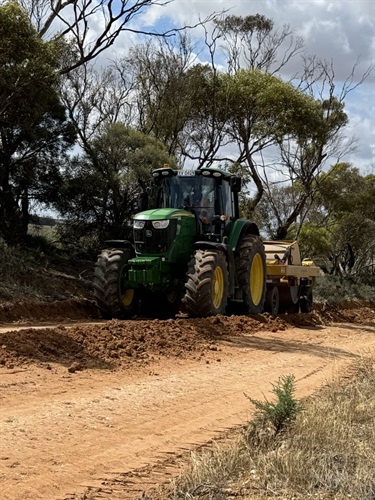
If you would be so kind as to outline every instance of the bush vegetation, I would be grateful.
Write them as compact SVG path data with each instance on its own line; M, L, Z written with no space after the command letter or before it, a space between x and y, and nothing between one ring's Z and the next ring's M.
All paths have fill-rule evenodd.
M314 298L319 302L325 302L331 304L336 304L345 301L351 301L355 300L364 301L371 301L375 300L375 277L367 277L367 279L360 277L356 278L348 276L344 277L340 277L332 275L326 275L319 278L314 289Z
M84 295L90 296L91 288L89 282L93 266L93 262L78 258L76 255L66 253L60 248L56 247L50 239L42 235L34 235L28 237L28 247L9 245L0 238L0 301L26 299L51 300L51 298L59 300L69 295L68 290L72 291L72 282L76 290Z

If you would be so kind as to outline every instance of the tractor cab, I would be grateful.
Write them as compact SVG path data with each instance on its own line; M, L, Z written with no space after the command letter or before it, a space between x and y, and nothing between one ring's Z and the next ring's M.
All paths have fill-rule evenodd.
M222 241L227 225L239 217L238 210L238 194L241 183L240 178L216 168L203 168L195 171L185 170L175 170L167 166L156 170L153 173L157 186L156 199L156 208L180 209L192 213L196 219L197 229L197 235L204 240Z

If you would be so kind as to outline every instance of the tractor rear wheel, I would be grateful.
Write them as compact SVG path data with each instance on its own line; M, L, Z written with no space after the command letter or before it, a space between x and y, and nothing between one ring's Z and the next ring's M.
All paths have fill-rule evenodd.
M243 293L243 303L241 306L241 312L244 314L257 314L263 312L266 293L266 257L263 244L259 237L255 235L246 235L241 243L238 256L236 260L236 270L238 283Z
M95 266L93 279L94 293L95 300L104 317L109 319L114 318L124 319L132 317L136 313L138 304L138 298L137 291L133 289L121 290L121 277L122 277L129 259L133 257L133 253L130 248L116 249L104 249L99 256Z
M220 250L208 250L198 249L195 253L189 264L187 278L185 285L186 290L184 300L186 310L189 315L197 317L205 317L220 314L225 314L228 298L228 267L225 255Z

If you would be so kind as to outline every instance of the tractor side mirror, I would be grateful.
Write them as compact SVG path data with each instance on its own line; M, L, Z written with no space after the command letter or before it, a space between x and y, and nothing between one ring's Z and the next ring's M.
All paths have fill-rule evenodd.
M145 192L141 192L138 199L138 211L142 212L148 209L148 194Z
M230 179L230 185L232 192L237 193L239 193L241 190L241 177L233 175Z

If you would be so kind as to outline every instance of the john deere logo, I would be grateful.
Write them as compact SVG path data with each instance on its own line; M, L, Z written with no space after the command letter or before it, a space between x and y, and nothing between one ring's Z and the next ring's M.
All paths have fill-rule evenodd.
M146 237L152 237L152 231L150 230L146 230L145 233Z

